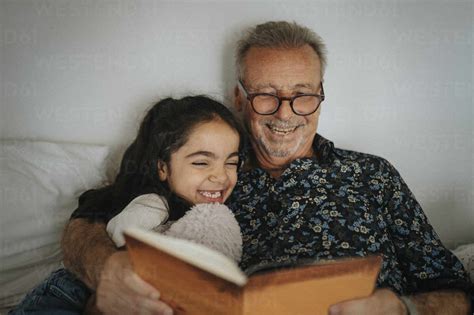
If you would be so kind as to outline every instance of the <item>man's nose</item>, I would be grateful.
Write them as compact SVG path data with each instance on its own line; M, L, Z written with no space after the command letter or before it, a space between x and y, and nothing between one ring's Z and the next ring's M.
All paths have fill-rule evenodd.
M275 113L274 114L275 117L280 119L281 120L287 120L294 114L291 107L290 102L290 100L282 100L282 103L279 108L277 112Z

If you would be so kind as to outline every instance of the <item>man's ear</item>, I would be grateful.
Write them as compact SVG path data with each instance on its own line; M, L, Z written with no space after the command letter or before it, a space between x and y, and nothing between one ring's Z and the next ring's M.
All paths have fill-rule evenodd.
M234 107L237 112L241 112L243 108L242 104L242 94L237 84L234 89Z
M160 181L166 181L166 180L168 176L169 171L167 166L166 163L160 160L160 161L157 162L158 174Z

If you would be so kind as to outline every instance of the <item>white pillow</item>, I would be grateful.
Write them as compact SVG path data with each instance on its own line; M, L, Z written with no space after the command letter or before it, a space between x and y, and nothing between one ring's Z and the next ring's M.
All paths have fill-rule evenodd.
M1 189L0 254L0 307L13 306L24 294L41 281L53 270L59 267L61 262L60 239L63 228L73 210L77 207L78 196L85 190L103 185L106 180L105 170L108 148L104 146L28 141L0 140L0 185Z
M460 260L462 262L465 269L470 276L471 281L474 282L474 243L470 244L468 244L457 247L453 252Z

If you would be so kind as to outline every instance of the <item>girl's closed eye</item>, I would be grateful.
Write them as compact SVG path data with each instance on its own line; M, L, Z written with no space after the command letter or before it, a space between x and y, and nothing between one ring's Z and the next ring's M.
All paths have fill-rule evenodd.
M227 161L226 164L227 167L232 168L236 168L238 167L240 163L239 164L239 160L230 160L232 161Z
M200 167L204 167L209 165L210 164L206 161L195 161L191 163L192 165Z

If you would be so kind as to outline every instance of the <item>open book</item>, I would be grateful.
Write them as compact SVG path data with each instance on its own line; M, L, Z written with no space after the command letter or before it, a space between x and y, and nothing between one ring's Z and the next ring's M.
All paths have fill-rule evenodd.
M269 314L273 315L288 314L327 314L329 306L341 301L368 296L372 293L381 263L381 258L377 256L332 261L259 272L247 276L236 263L222 254L200 244L134 228L125 231L126 245L135 271L145 280L157 288L161 294L160 298L174 309L175 314L237 314L254 315Z

